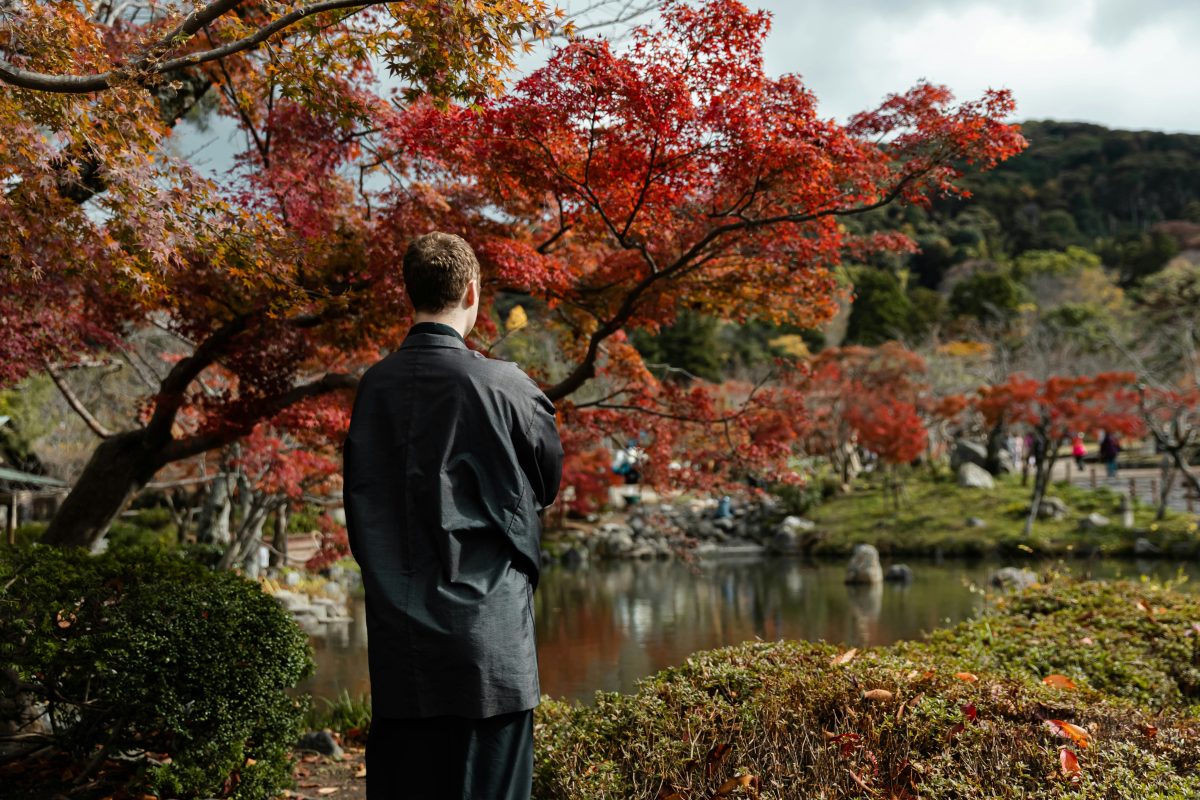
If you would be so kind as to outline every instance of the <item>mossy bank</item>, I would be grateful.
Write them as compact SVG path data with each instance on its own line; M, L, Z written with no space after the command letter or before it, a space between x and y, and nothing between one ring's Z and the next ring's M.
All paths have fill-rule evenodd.
M916 797L927 798L1200 798L1200 604L1190 594L1144 582L1086 583L1061 579L999 602L979 619L937 634L928 641L849 653L824 643L758 642L699 654L644 681L634 695L598 694L594 706L546 701L538 711L536 798L705 798L754 795L764 798Z
M1196 516L1170 510L1164 520L1155 521L1155 509L1144 503L1133 504L1133 525L1127 529L1122 522L1120 494L1103 488L1095 490L1066 484L1053 484L1048 495L1061 499L1068 510L1061 519L1039 519L1028 536L1023 529L1030 502L1030 491L1017 476L1000 476L992 489L962 488L948 476L934 477L923 471L906 482L902 502L898 510L878 485L861 480L850 493L832 495L806 512L816 527L808 553L814 556L847 556L858 542L872 544L885 556L979 557L993 555L1019 558L1156 555L1188 559L1200 557L1200 540ZM1084 520L1091 514L1107 518L1108 524L1094 525ZM1138 539L1145 540L1138 553Z

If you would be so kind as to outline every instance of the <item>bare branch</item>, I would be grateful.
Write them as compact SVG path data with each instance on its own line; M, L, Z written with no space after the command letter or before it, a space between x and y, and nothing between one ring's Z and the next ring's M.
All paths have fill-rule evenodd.
M50 377L68 404L91 430L103 440L111 437L115 434L102 424L86 407L47 358L44 362L45 368Z

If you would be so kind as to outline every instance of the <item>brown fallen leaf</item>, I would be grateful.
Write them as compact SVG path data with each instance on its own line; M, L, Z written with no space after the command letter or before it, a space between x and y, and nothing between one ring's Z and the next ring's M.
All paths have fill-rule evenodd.
M709 752L706 759L705 773L707 779L712 779L715 775L720 765L728 755L731 750L731 745L727 743L718 743Z
M975 674L968 672L958 672L953 676L957 679L972 683L976 682L980 679Z
M1153 738L1157 735L1158 729L1156 726L1148 724L1141 726L1142 732L1149 738Z
M884 689L873 689L864 691L862 695L864 699L875 702L884 702L891 701L894 696L891 691Z
M339 787L330 787L322 787L318 789L317 794L324 796L331 795L339 791Z
M1060 674L1051 674L1042 679L1043 684L1063 690L1073 690L1077 689L1077 685L1068 677Z
M364 779L367 774L367 770L365 765L361 765L354 774L354 778L359 779Z
M857 648L852 648L831 659L830 666L840 666L848 663L856 656L858 652Z
M749 775L743 775L728 780L722 784L713 795L714 798L726 797L737 788L745 788L749 790L754 798L758 796L759 779L755 776Z

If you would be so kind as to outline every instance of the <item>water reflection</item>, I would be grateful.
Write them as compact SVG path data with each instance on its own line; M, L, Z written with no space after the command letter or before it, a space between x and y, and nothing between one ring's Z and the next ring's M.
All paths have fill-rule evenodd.
M638 679L683 660L693 652L754 639L823 639L852 646L879 645L910 638L970 616L983 601L977 589L998 564L986 562L913 563L915 578L909 585L845 586L843 565L784 560L712 561L693 566L672 562L606 562L578 572L559 568L547 569L535 598L542 691L553 696L588 700L596 690L630 691ZM353 610L354 621L313 640L319 669L305 688L321 697L333 697L345 688L353 694L368 692L365 622L360 600ZM1145 574L1172 577L1178 568L1165 562L1095 562L1066 565L1075 572L1087 570L1099 577ZM1184 570L1196 576L1195 564Z

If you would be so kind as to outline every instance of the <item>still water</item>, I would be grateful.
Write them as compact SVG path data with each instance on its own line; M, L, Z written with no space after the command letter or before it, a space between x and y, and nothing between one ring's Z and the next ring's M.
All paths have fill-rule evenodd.
M596 690L632 691L637 680L667 666L681 663L693 652L756 639L822 639L851 646L871 646L920 637L924 633L968 618L983 605L982 588L992 570L1004 564L988 561L928 563L910 561L915 577L909 585L844 586L844 565L785 559L707 560L693 566L676 562L609 562L576 571L559 568L546 569L534 599L542 693L557 697L590 700ZM361 599L353 605L353 622L332 627L313 641L318 668L304 688L318 697L333 698L346 689L353 695L368 693L365 623ZM1031 569L1054 568L1100 578L1150 576L1169 579L1182 570L1196 584L1200 571L1196 564L1179 565L1163 561L1094 561L1032 564Z

